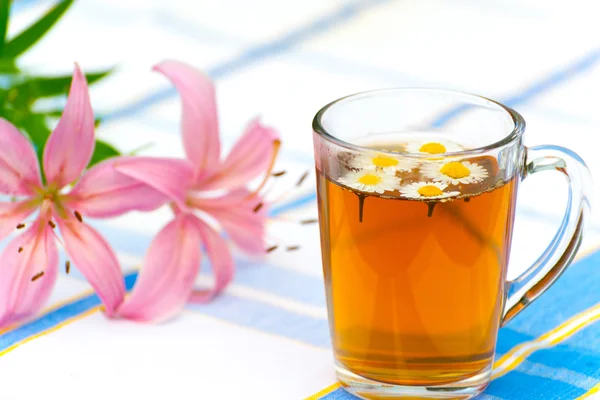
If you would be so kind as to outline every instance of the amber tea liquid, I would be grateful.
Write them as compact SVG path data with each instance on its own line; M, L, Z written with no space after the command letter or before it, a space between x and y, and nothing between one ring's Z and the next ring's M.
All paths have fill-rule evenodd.
M366 193L343 186L317 171L323 264L332 340L337 361L345 368L368 379L399 385L439 385L458 381L478 374L491 365L504 301L504 285L509 253L516 192L516 180L500 181L496 178L497 165L495 159L488 157L473 160L490 169L490 177L474 184L451 186L462 193L457 198L431 201L402 198L394 192ZM408 172L403 178L405 182L423 179Z

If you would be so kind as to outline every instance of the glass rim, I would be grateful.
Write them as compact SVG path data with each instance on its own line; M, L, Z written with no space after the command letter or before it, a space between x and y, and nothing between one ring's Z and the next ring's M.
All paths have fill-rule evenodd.
M327 104L318 111L313 119L312 126L315 133L329 141L347 149L362 152L368 151L369 152L376 151L379 153L398 156L399 154L405 157L424 158L431 158L431 154L384 150L376 149L356 144L343 140L328 132L321 123L322 119L326 112L339 103L351 99L356 99L370 95L390 93L413 92L433 92L464 96L474 99L488 101L496 105L510 116L513 122L514 126L513 130L507 135L498 141L487 145L465 150L448 152L436 154L436 157L443 156L460 156L477 154L493 150L508 144L522 136L525 130L526 124L524 118L515 110L497 101L483 96L461 91L449 89L422 87L397 87L395 88L378 89L359 92L339 98Z

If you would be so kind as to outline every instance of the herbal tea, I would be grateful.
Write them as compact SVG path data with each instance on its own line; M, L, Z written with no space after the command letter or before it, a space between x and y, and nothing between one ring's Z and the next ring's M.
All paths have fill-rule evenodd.
M386 153L366 156L339 155L340 164L347 168L334 180L317 170L323 263L331 333L337 360L348 370L369 379L399 385L438 385L462 380L480 373L491 364L504 300L503 288L508 260L516 192L516 180L503 181L496 178L498 167L495 158L483 157L454 161L432 159L418 162ZM417 151L433 154L451 151L452 144L431 142L419 145ZM410 143L384 147L391 150L410 149Z

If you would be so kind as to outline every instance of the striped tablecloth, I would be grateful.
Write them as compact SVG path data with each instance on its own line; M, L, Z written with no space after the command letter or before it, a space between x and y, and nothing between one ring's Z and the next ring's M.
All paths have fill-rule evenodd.
M181 105L165 79L149 71L152 64L169 57L195 64L216 80L222 136L230 145L247 121L257 114L281 131L285 143L277 168L288 173L273 183L272 195L276 202L270 212L270 241L281 246L264 260L251 260L239 255L235 281L222 296L209 305L188 307L180 318L163 325L145 325L124 321L108 321L99 310L99 301L78 273L61 276L48 309L26 324L0 332L0 400L43 398L78 399L133 398L224 399L352 399L335 382L322 283L317 225L300 225L299 221L316 217L314 175L296 185L305 171L312 171L311 119L319 107L338 97L362 90L400 86L429 86L459 89L491 97L519 110L527 120L526 145L551 143L569 147L585 158L596 177L600 172L599 142L600 124L600 34L594 2L587 0L556 1L516 0L356 0L251 1L129 0L80 0L63 21L23 62L32 70L68 73L76 59L86 71L117 64L117 74L92 89L92 103L104 121L97 135L127 151L151 142L144 155L183 155L178 126ZM600 395L600 313L600 221L594 214L579 259L551 290L501 331L493 381L481 399L576 399ZM509 276L515 276L541 253L559 223L566 199L566 185L554 174L537 174L521 186ZM167 209L147 215L133 213L122 218L95 223L118 252L129 289L134 284L140 259L153 235L169 219ZM13 33L52 5L51 0L15 0ZM210 266L205 264L198 285L210 283ZM286 246L300 246L296 251L285 251Z

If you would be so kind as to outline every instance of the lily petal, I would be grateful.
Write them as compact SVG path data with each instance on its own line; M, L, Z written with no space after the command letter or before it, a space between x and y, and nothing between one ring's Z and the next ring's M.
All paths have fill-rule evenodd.
M231 239L240 249L250 254L264 254L265 250L265 226L268 208L268 205L264 204L262 198L256 194L252 195L246 188L238 188L221 197L213 198L199 198L195 197L189 199L191 205L209 214L215 218Z
M192 164L185 160L165 158L145 157L132 157L119 160L115 165L117 171L129 177L137 180L165 194L175 201L179 207L185 209L187 191L191 185L194 174Z
M16 229L17 225L21 224L34 211L34 207L26 201L20 202L6 202L0 203L0 241L5 238Z
M151 211L165 204L169 199L166 195L138 180L122 174L115 169L115 164L119 162L122 158L114 158L102 162L87 171L69 194L70 201L67 205L71 208L78 211L84 215L97 218L103 218L117 216L133 210L140 211Z
M48 225L37 222L21 235L13 239L2 252L0 266L0 327L6 326L35 314L47 300L54 286L57 276L58 251ZM45 273L36 279L32 279L41 272Z
M34 193L33 189L41 186L40 171L35 151L32 145L26 137L22 134L10 123L0 117L0 192L4 194L15 195L30 195Z
M204 303L210 301L216 296L227 286L234 276L234 261L231 255L228 244L225 239L220 236L217 232L200 220L196 219L197 228L200 233L208 256L210 260L215 279L215 283L212 289L208 290L194 290L188 301L196 303Z
M223 209L207 211L216 218L233 242L242 250L253 255L265 254L265 223L264 218L250 211L238 210L232 210L228 211Z
M249 124L242 136L234 146L220 167L218 172L203 182L199 182L199 186L204 190L233 188L239 186L243 186L261 174L268 173L268 169L272 166L280 140L278 134L275 130L262 125L257 118Z
M72 217L67 220L56 218L63 238L66 251L80 272L84 275L104 304L108 316L114 315L115 310L120 306L124 298L125 290L123 276L115 254L109 245L98 232L89 226Z
M166 61L156 65L153 69L165 75L177 89L181 97L182 103L182 125L183 141L187 157L193 163L197 176L208 176L218 167L220 156L220 144L218 126L218 120L214 85L208 76L186 64L174 61Z
M202 237L197 227L196 219L193 215L182 213L162 229L153 240L147 253L139 276L131 295L119 310L119 316L139 321L162 321L168 319L180 311L184 306L189 297L199 270L201 257L200 246Z
M91 159L94 147L94 117L90 101L86 79L77 64L74 71L68 99L62 116L53 132L48 139L44 151L43 161L45 174L49 184L55 184L59 189L78 178Z

